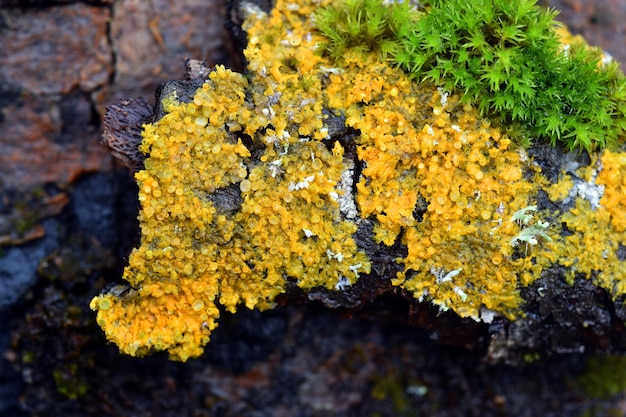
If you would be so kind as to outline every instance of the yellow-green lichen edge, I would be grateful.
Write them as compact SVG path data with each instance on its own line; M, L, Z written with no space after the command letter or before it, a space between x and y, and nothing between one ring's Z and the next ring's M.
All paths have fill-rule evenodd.
M324 1L278 1L269 15L250 6L245 24L249 41L245 54L249 64L247 77L218 66L188 104L171 95L163 99L164 117L144 127L141 149L146 154L145 169L135 175L139 185L141 245L132 252L124 276L132 289L117 287L93 299L91 305L107 337L125 353L136 356L165 349L174 360L200 356L223 309L234 313L238 307L272 309L275 297L284 292L289 280L305 290L320 287L341 292L371 270L371 261L353 237L362 219L374 221L374 241L388 246L399 240L408 250L407 257L396 259L402 269L391 282L419 298L464 317L487 320L497 314L512 320L522 315L519 287L534 282L548 266L564 265L574 274L593 275L595 282L616 297L626 292L626 266L616 253L626 240L626 154L614 150L593 155L594 162L577 173L576 181L562 172L558 183L549 183L535 163L490 121L480 117L476 109L430 84L410 80L405 73L380 61L376 55L346 54L340 67L315 50L322 39L309 16ZM356 132L356 154L364 169L352 191L353 164L338 141L331 148L321 141L329 137L326 110L342 116ZM555 201L569 198L576 201L566 213L551 213L537 209L537 193L542 189ZM225 189L240 193L242 204L234 210L222 208L214 196ZM595 199L581 191L584 187L596 190ZM250 141L262 152L251 154Z

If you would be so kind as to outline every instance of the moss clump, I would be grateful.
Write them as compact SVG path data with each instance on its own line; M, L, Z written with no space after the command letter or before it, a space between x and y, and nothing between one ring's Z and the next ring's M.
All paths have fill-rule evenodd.
M376 50L419 80L432 80L448 91L462 94L462 103L476 103L483 115L496 116L505 125L519 125L523 128L518 138L528 144L534 137L545 137L554 145L560 142L570 149L596 149L611 145L624 135L626 127L626 81L616 63L603 64L601 52L582 43L562 47L556 32L555 11L540 9L534 0L477 0L470 3L464 0L431 1L429 10L425 14L409 9L406 2L385 7L383 0L349 0L335 3L316 14L315 24L329 40L325 48L333 58L343 56L347 48ZM369 34L376 34L380 40L372 39Z
M320 44L321 50L327 52L334 60L342 60L345 50L350 49L366 53L377 53L383 60L390 56L396 56L401 46L401 39L407 35L413 21L417 16L411 9L408 2L398 3L393 7L383 7L381 0L346 0L333 7L320 8L316 11L314 20L319 29L329 40Z
M589 359L585 372L581 376L578 381L580 387L589 395L596 398L610 398L622 393L626 390L626 357L620 356L609 355L607 356L596 356Z

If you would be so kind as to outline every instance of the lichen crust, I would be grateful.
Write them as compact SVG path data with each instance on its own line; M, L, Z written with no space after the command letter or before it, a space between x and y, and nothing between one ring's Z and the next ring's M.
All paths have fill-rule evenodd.
M464 317L489 320L496 314L512 320L524 316L519 288L537 280L545 269L560 265L568 268L568 278L583 274L616 298L626 292L626 266L620 254L626 241L626 156L618 150L595 153L591 164L575 174L599 191L597 205L577 191L583 182L562 171L552 182L543 173L539 165L494 122L482 117L475 107L429 82L418 82L373 54L347 50L340 64L318 50L323 39L311 17L315 8L330 2L307 0L291 1L278 0L270 13L250 9L244 27L248 34L246 77L218 65L188 103L173 95L162 98L163 118L144 126L141 150L146 154L145 169L135 174L139 186L141 243L131 254L123 276L130 287L117 286L93 299L91 305L107 337L125 353L138 356L157 350L168 351L172 359L184 361L201 354L223 311L234 312L240 307L270 309L291 283L306 291L318 287L342 292L372 270L372 261L355 236L365 220L374 224L371 240L377 245L406 247L406 255L396 259L401 271L390 280L419 301L431 303ZM536 204L543 192L551 202L571 201L566 210L554 212ZM344 120L349 139L336 140L329 119Z

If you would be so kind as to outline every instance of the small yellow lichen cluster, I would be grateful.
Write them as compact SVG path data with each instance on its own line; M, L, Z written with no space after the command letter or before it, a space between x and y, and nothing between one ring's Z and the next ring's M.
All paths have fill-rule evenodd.
M141 150L149 155L145 162L145 169L136 174L142 208L139 217L142 230L142 245L132 252L124 277L135 290L122 295L110 292L93 299L91 307L98 310L97 320L109 339L117 344L124 353L140 356L151 350L168 350L173 357L181 360L200 355L219 314L214 301L219 294L220 264L228 261L230 251L219 252L215 247L233 241L234 221L218 212L207 196L219 188L241 181L248 174L243 161L251 154L241 141L231 138L225 128L226 123L235 122L243 107L245 80L243 76L224 70L211 73L211 78L198 93L193 103L181 104L173 97L167 97L163 103L165 115L159 122L145 126ZM233 266L232 273L236 273L238 266ZM268 298L280 291L275 289Z
M317 287L342 290L370 271L370 261L352 238L362 218L374 220L374 241L387 245L399 242L407 247L408 255L396 261L405 268L392 282L414 295L465 317L486 318L495 312L512 319L521 315L518 286L531 284L550 265L576 266L572 271L595 277L597 283L617 296L626 292L626 269L616 253L626 240L626 165L624 153L604 152L596 182L605 187L598 211L579 198L575 207L563 215L536 211L537 192L544 189L554 201L572 194L573 178L563 174L560 182L550 185L533 162L475 109L431 85L410 80L405 74L372 57L347 54L340 69L315 50L321 39L309 18L319 1L278 1L269 15L249 5L245 25L249 37L247 78L218 66L188 104L172 96L163 99L164 118L145 126L142 150L148 155L144 170L136 174L141 205L142 245L133 251L124 275L132 290L116 287L90 303L108 338L130 355L142 355L152 350L166 350L178 361L199 355L216 325L220 306L233 313L239 305L262 309L271 308L289 279L305 290ZM328 147L327 111L355 130L356 156L362 166L361 176L354 181L355 165L338 141ZM220 204L220 192L242 200L237 207ZM561 223L570 231L561 237Z
M605 150L600 157L600 170L591 186L604 187L602 196L597 203L583 198L577 198L574 208L563 214L560 220L565 226L568 232L561 238L555 241L549 250L544 251L543 268L557 263L568 268L566 276L571 284L578 273L593 279L595 284L606 289L615 298L626 293L626 263L623 255L619 255L620 246L626 249L626 152L613 152ZM589 183L593 182L593 174L580 172L581 177L588 176ZM580 171L590 171L587 168ZM599 207L592 207L595 203Z
M597 183L605 186L604 193L600 201L601 206L599 216L605 219L606 215L603 213L606 209L610 217L610 223L613 229L617 232L626 232L626 155L624 152L614 153L610 151L605 151L601 157L602 169L597 178Z

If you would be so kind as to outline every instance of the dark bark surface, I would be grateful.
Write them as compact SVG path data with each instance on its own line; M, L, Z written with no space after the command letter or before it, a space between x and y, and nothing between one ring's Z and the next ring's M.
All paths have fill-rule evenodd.
M136 187L127 170L100 145L105 107L124 97L147 97L132 117L134 106L120 108L132 120L144 120L152 111L154 90L166 80L182 78L187 57L205 60L209 65L223 63L240 70L242 60L222 27L228 10L221 1L26 1L0 0L0 200L0 414L8 416L148 416L328 416L411 415L446 416L548 416L623 415L623 382L614 376L626 370L617 357L589 360L593 352L622 352L625 344L623 326L626 312L614 306L607 294L580 279L570 288L557 269L523 291L528 318L516 324L500 321L487 325L457 318L452 312L440 314L437 308L409 302L382 280L360 281L350 293L313 292L285 297L277 309L263 313L242 310L235 315L224 314L203 357L184 364L169 362L163 354L141 359L121 356L114 345L107 344L87 305L92 296L111 282L118 282L130 249L138 243ZM574 32L582 33L590 43L601 45L617 59L626 63L624 1L551 1ZM588 389L589 374L611 385L604 390ZM130 136L137 134L138 124L118 126ZM380 255L379 266L394 253L371 248ZM125 155L133 149L115 149Z

